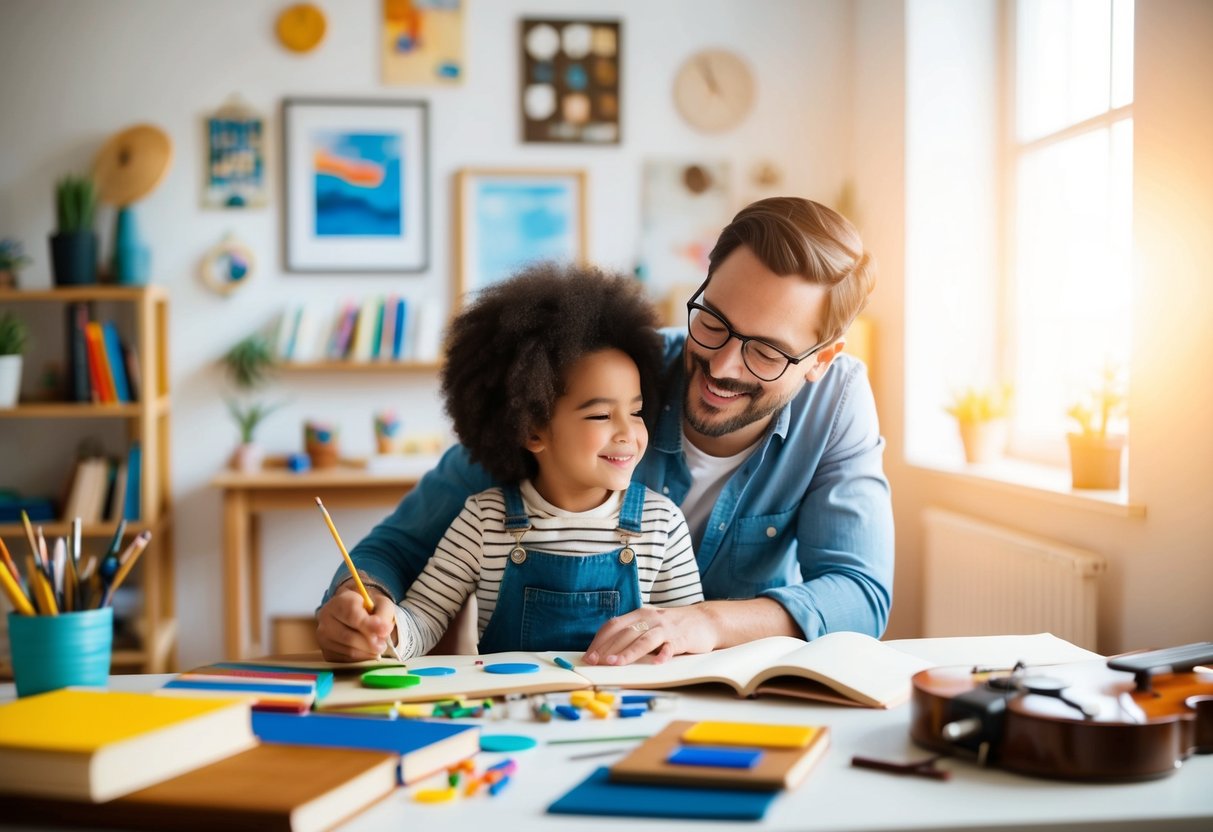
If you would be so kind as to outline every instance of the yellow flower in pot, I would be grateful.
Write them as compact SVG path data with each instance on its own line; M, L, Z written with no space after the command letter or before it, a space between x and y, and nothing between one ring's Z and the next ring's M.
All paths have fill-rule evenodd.
M1126 412L1127 398L1116 367L1109 367L1104 370L1100 386L1090 392L1087 400L1074 404L1066 413L1079 424L1080 430L1068 434L1073 489L1087 489L1116 490L1120 487L1122 459L1127 440L1125 433L1112 433L1109 429L1111 424Z
M1011 385L1003 385L997 388L968 388L954 395L953 402L944 410L956 418L967 463L986 463L1000 458L1005 451L1008 431L1008 417L1013 396Z

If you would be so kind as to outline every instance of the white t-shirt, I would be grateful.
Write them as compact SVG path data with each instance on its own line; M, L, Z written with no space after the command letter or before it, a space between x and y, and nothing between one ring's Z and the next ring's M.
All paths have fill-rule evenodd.
M725 483L757 447L758 442L729 457L717 457L709 455L695 446L687 436L684 428L682 438L682 445L691 477L691 485L680 507L686 519L693 545L697 549L702 541L708 520Z

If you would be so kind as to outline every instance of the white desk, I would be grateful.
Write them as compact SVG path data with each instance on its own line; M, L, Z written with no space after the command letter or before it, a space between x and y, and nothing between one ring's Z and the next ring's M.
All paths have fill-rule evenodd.
M482 721L484 733L525 733L541 741L539 748L515 755L519 768L508 787L494 798L483 793L447 804L423 805L410 799L415 786L400 790L342 826L342 830L422 829L449 832L512 832L516 830L630 832L686 832L693 829L827 832L847 830L1152 830L1213 830L1213 755L1191 757L1176 774L1162 780L1119 785L1081 785L1034 779L981 768L954 759L941 762L955 773L949 782L851 768L852 754L902 761L929 756L908 741L909 704L890 711L807 705L794 700L771 698L749 701L712 693L683 694L676 711L626 720L555 721L551 723ZM569 756L633 744L542 745L547 739L656 733L670 718L797 722L829 725L834 745L799 789L778 797L762 823L712 823L545 815L545 807L600 765L610 765L618 756L571 762ZM115 689L144 690L160 686L169 676L114 676ZM12 685L0 685L0 702L14 697ZM504 755L480 755L493 762Z

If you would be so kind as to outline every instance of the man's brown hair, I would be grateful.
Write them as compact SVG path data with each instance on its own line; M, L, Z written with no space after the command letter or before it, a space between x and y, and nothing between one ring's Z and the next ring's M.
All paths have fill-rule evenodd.
M842 337L854 319L866 305L875 284L874 261L864 249L859 233L847 219L831 209L807 199L792 197L775 197L754 202L740 211L723 231L709 256L709 277L739 245L746 245L767 268L778 275L799 275L813 283L827 287L819 343L828 344Z

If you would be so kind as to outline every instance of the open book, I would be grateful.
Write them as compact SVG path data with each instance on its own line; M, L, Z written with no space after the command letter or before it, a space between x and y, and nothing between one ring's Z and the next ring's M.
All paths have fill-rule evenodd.
M860 633L835 632L809 642L792 637L770 637L710 653L678 656L660 665L647 660L624 666L594 666L583 664L580 652L512 652L484 655L417 657L406 663L409 670L431 667L449 667L455 672L440 676L423 676L412 688L378 689L362 687L357 672L342 677L341 671L398 664L390 661L345 665L312 661L310 666L331 668L339 673L331 692L317 703L325 708L391 702L420 702L460 696L476 698L518 693L560 692L592 687L659 689L702 684L726 685L740 696L775 694L874 708L891 708L909 699L912 675L920 670L941 665L974 665L1009 667L1020 659L1030 664L1054 664L1100 658L1049 634L906 640L885 643ZM501 675L486 671L486 667L504 662L534 665L532 672ZM299 667L303 656L283 657L282 664ZM554 662L558 655L573 665L573 670L563 669Z
M431 656L414 658L407 663L408 670L437 666L452 667L456 672L442 676L425 676L413 687L383 690L362 687L357 677L337 680L332 691L319 703L326 707L392 701L425 701L460 695L471 697L499 696L509 693L544 693L598 687L657 689L704 683L728 684L740 697L769 692L879 708L892 707L908 698L912 674L933 664L887 646L864 634L837 632L809 642L789 637L771 637L705 654L678 656L660 665L644 660L628 666L593 666L584 664L579 653L532 653L514 652L477 656ZM504 662L537 665L538 669L527 673L501 675L485 671L486 667ZM553 660L559 655L572 663L574 670L562 669Z

